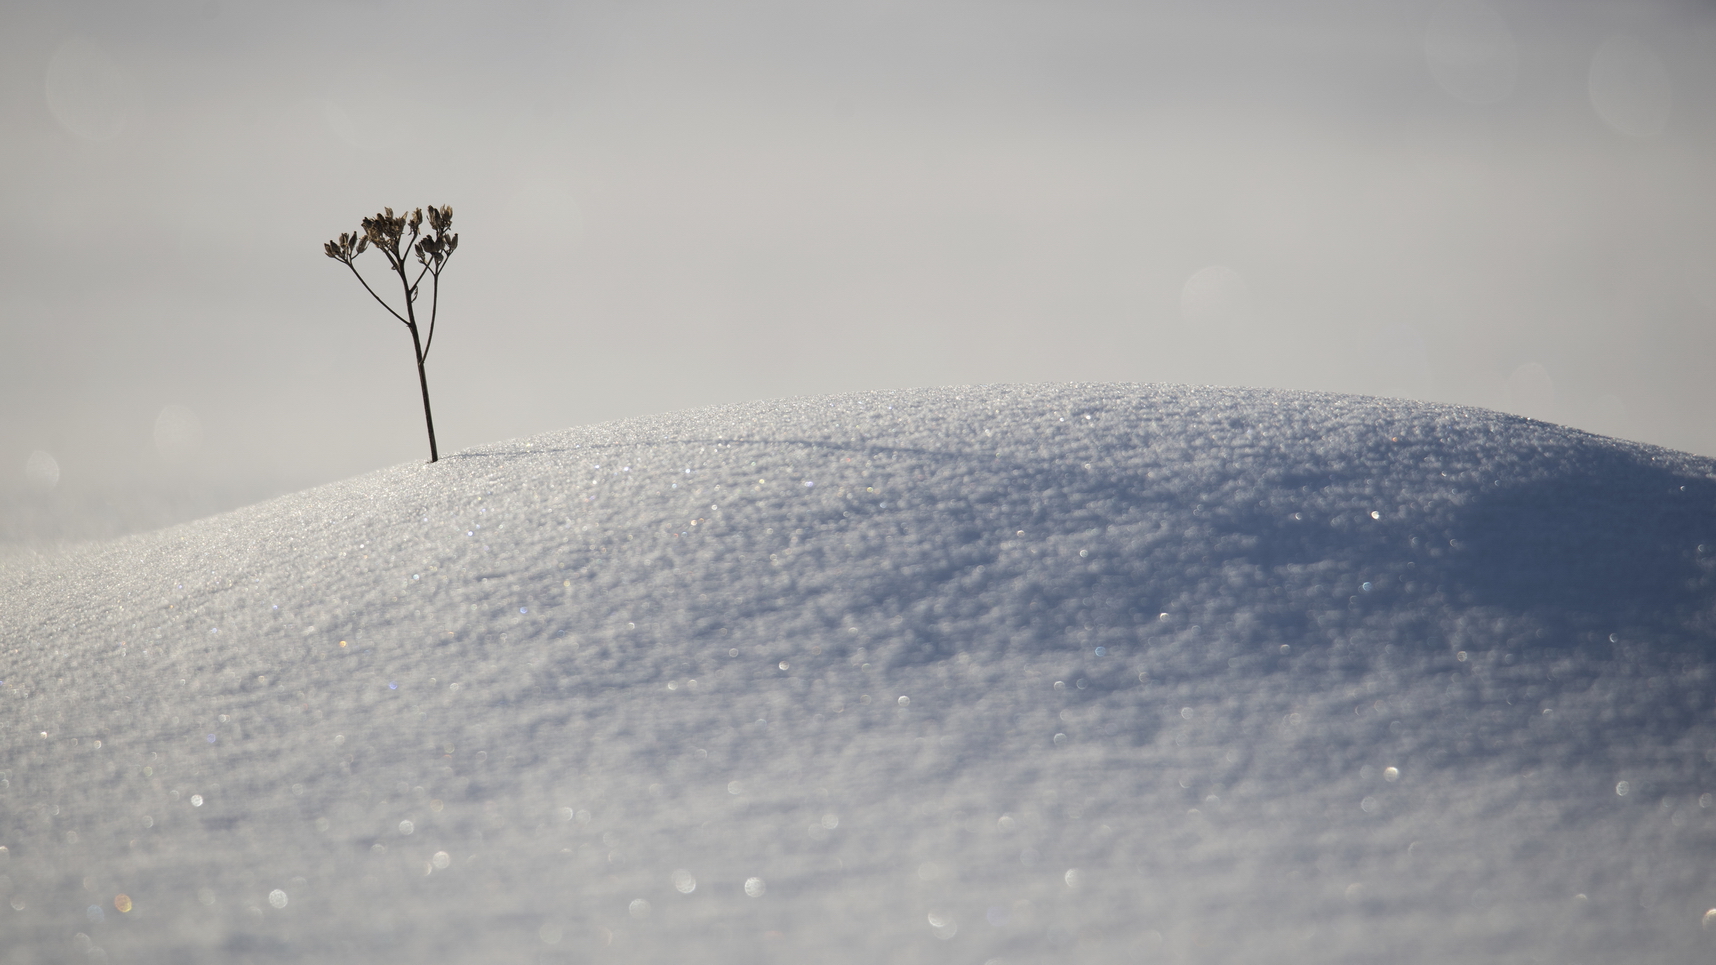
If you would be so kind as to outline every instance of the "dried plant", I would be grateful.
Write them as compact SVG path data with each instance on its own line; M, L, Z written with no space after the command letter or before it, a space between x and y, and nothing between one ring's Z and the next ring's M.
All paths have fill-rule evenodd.
M337 240L325 242L324 249L327 256L346 265L372 297L408 329L412 337L430 446L431 464L438 458L425 366L432 343L438 306L439 277L458 245L458 234L451 233L452 211L451 206L431 207L427 209L430 233L422 234L425 209L416 209L409 215L395 216L391 207L376 215L362 219L359 232L342 233ZM396 310L372 288L355 266L355 259L371 246L378 250L387 258L389 269L399 278L404 294L404 315ZM414 307L425 275L431 279L431 305L426 336L421 338ZM415 253L418 265L415 279L409 277L414 269L407 261L409 253Z

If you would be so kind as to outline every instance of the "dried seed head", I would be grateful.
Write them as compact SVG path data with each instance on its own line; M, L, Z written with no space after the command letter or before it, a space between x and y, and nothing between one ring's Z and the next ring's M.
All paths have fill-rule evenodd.
M354 257L366 249L366 244L363 238L355 233L342 232L337 240L326 242L324 246L324 252L330 257L350 265Z

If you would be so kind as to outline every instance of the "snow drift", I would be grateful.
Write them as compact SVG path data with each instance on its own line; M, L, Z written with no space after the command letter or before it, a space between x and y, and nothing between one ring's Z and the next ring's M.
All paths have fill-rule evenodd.
M1716 463L1482 410L1319 394L1123 385L929 389L733 406L552 433L363 476L179 527L6 566L0 625L0 936L8 962L803 961L864 962L1683 960L1716 947L1715 852Z

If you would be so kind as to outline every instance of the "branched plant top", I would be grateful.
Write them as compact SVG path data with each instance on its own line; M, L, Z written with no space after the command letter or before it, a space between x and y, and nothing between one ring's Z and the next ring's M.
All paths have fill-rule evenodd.
M394 216L392 208L362 220L360 232L342 233L337 240L326 242L323 248L327 256L346 265L375 300L406 327L412 336L430 443L431 462L438 461L438 456L424 365L432 344L438 308L438 282L441 274L458 245L458 235L451 232L452 207L427 208L430 234L422 234L425 209L416 209L409 215ZM405 302L403 315L377 293L355 267L354 260L371 246L383 253L402 286ZM431 312L426 336L420 338L414 307L425 275L431 279ZM408 253L415 253L418 266L415 279L410 277L414 267L408 263Z

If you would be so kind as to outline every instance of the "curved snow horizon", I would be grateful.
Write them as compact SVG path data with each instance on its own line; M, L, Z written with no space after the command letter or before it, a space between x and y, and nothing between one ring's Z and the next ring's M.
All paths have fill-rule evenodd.
M1431 962L1522 957L1680 961L1715 943L1716 741L1716 461L1485 410L1302 391L1104 384L958 387L747 403L569 429L394 467L186 524L0 565L0 697L0 933L9 961L510 961Z

